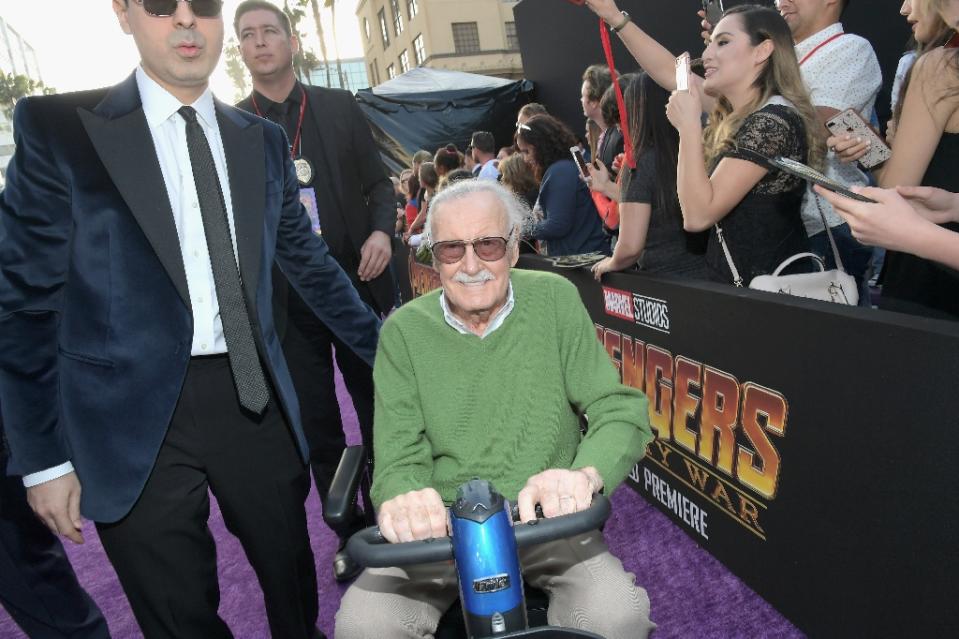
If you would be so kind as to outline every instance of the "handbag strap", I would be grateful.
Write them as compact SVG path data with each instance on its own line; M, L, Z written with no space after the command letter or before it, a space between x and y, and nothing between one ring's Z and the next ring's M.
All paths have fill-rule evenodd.
M834 258L834 260L838 270L845 272L844 266L840 257L839 251L821 205L820 200L820 196L813 191L810 190L815 199L817 208L820 214L829 242Z
M717 236L723 251L724 255L733 277L733 282L736 287L743 287L743 280L736 267L732 259L732 257L724 238L721 226L718 223L714 225L716 230Z
M776 277L780 276L782 272L791 265L796 262L803 259L811 259L818 266L819 272L825 272L825 265L821 257L811 252L804 252L793 255L781 263L772 274L772 276Z
M820 195L813 193L817 207L824 225L836 265L838 270L844 273L846 272L833 236L820 203ZM728 265L733 276L733 284L738 287L743 287L743 281L734 263L730 252L724 238L722 229L718 223L715 225L716 233ZM805 253L800 255L805 256L812 255Z

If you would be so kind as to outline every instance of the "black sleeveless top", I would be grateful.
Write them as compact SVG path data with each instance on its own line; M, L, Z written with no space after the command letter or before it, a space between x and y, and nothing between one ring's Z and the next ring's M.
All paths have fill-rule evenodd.
M883 272L883 288L879 305L881 309L944 319L959 320L959 272L944 265L906 253L890 251L886 254ZM959 192L959 133L943 133L921 184L940 188L953 192ZM951 222L942 226L955 232L959 232L959 223Z

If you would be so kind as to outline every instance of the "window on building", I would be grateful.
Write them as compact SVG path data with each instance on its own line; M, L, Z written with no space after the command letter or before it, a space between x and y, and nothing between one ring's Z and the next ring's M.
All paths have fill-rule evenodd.
M519 44L515 22L506 22L505 25L506 41L507 49L512 50L519 50Z
M390 0L391 7L393 15L393 20L394 32L397 37L400 36L404 29L403 16L400 10L399 0Z
M424 63L426 59L425 44L424 39L422 34L420 34L413 40L414 48L414 57L416 66L420 66Z
M371 29L369 21L367 18L364 18L364 30L367 42L371 41Z
M378 17L380 25L383 44L384 48L388 47L390 43L389 33L388 29L388 25L385 14L385 8L382 8L378 13Z
M370 64L370 75L369 79L372 86L374 86L380 83L378 69L375 59Z
M455 50L456 54L475 53L480 51L480 45L478 31L478 26L476 22L467 22L463 23L451 23Z
M389 79L392 79L396 77L396 73L395 66L394 64L390 64L387 68L387 74Z
M411 21L418 13L418 5L417 0L407 0L407 7L408 17Z
M404 49L401 53L399 57L400 69L400 73L405 73L410 70L409 57L408 50Z

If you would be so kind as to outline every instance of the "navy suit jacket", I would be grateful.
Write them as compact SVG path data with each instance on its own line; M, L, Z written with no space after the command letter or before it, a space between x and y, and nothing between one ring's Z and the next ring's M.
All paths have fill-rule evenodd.
M109 89L19 100L14 119L16 151L8 169L7 187L0 195L0 407L10 446L10 473L27 475L72 460L83 487L81 509L85 516L99 522L116 522L130 510L147 480L175 409L191 355L193 320L182 256L169 200L133 75ZM271 269L274 259L321 320L372 365L380 320L362 301L322 240L311 233L309 220L299 202L298 187L284 134L278 126L217 101L216 112L228 166L240 274L261 359L305 461L309 451L300 423L298 403L273 323Z

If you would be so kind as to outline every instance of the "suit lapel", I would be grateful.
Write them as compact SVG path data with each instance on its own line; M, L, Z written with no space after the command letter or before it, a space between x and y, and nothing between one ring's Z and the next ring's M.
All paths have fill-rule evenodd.
M141 105L135 77L131 75L127 80L113 88L94 110L78 109L78 114L97 153L111 178L171 279L187 308L191 307L182 255L172 210L153 142Z
M265 157L262 125L249 123L233 113L231 108L217 102L216 111L227 164L241 277L250 308L255 309L256 294L262 258L265 192Z

